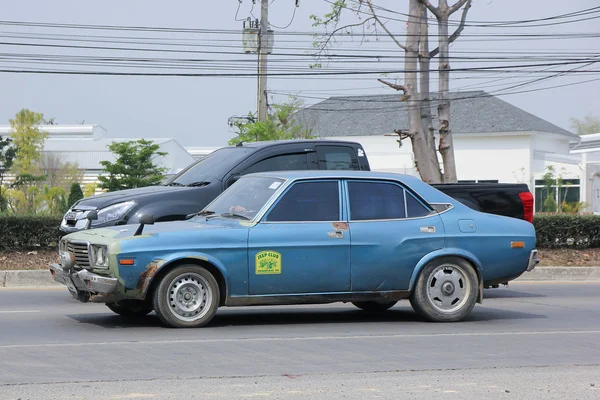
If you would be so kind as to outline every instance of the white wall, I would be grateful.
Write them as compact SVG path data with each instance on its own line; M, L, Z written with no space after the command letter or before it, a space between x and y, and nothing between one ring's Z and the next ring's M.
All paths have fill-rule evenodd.
M531 136L525 135L490 136L472 135L455 135L454 139L457 174L459 180L497 180L501 182L512 182L529 183L529 178L531 174L531 160L532 156L531 143Z
M504 137L455 135L454 139L457 174L459 180L497 180L503 182L519 182L528 183L531 171L531 139L529 135L525 135ZM354 141L361 143L364 148L369 159L372 170L412 174L418 176L414 164L410 140L404 140L402 147L398 148L397 136L356 136L338 137L334 139Z
M364 148L372 170L384 172L389 172L413 175L418 175L415 168L410 140L404 140L401 148L396 141L398 137L396 135L392 136L382 136L357 136L335 137L335 140L343 140L359 142Z
M582 173L581 164L581 156L577 154L570 154L569 141L567 138L560 137L548 134L539 134L534 137L533 144L534 151L533 164L533 179L540 179L546 172L547 166L553 166L557 176L561 174L564 179L579 179Z

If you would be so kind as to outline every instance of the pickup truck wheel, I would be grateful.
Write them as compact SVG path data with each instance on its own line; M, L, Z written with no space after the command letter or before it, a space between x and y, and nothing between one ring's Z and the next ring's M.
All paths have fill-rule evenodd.
M476 303L478 292L478 277L472 266L465 260L455 257L448 257L432 261L424 267L420 274L410 299L410 303L415 311L430 321L439 322L452 322L461 320L470 313Z
M398 301L362 301L360 302L352 302L352 304L362 310L369 312L382 312L387 310L395 305Z
M183 265L175 268L164 276L159 283L153 296L154 308L161 321L168 326L180 328L200 327L206 325L214 316L220 303L220 295L218 283L212 274L203 267L195 265Z
M124 317L141 317L146 315L152 311L152 305L145 301L135 300L126 300L116 303L107 303L106 305L111 311Z

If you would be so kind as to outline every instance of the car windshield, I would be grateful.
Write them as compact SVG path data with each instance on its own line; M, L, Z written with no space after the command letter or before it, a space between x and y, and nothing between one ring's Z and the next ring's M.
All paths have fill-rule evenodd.
M198 162L191 165L174 177L166 182L165 185L176 186L202 186L209 183L215 179L220 179L250 153L256 149L239 146L240 147L226 147L216 150Z
M199 215L204 215L208 218L222 217L249 220L253 219L274 194L279 187L283 184L284 180L275 178L259 177L243 177L226 190L202 211Z

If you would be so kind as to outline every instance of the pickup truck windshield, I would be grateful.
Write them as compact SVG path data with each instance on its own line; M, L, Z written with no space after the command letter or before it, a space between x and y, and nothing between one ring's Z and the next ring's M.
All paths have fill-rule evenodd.
M198 162L193 164L182 171L172 179L165 183L165 185L178 186L199 186L210 183L213 179L221 179L225 173L229 171L235 166L239 164L249 154L255 150L251 148L237 147L226 147L217 150L211 153L203 159Z

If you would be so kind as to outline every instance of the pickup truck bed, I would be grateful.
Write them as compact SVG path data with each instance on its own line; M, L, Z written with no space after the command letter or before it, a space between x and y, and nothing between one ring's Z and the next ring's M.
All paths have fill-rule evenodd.
M527 220L528 222L532 222L533 216L533 197L526 184L518 183L514 184L504 183L459 183L455 184L434 184L432 186L473 209L484 212Z

